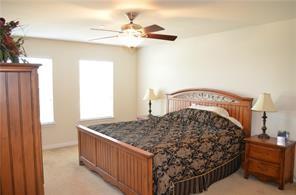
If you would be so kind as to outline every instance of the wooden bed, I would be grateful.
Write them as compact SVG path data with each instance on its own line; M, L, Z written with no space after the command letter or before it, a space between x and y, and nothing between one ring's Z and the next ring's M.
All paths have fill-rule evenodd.
M78 125L79 160L80 165L84 165L89 169L97 173L102 176L104 180L116 186L123 192L126 194L130 194L153 195L153 189L152 166L153 154L143 150L117 140L103 134L99 133L84 126ZM187 89L168 94L167 95L167 112L176 111L188 107L193 104L217 106L225 108L229 113L233 117L242 123L246 137L250 136L251 128L251 114L252 98L246 98L224 91L209 89Z

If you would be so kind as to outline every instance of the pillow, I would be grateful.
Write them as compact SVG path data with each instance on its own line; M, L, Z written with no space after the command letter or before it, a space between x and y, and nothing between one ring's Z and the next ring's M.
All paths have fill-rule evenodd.
M241 128L242 130L243 128L243 127L241 123L236 119L230 116L229 115L228 111L225 109L221 107L212 106L208 106L192 104L189 108L195 109L208 111L213 112L229 120L237 126Z
M229 116L228 119L237 126L241 128L242 130L243 128L243 127L241 123L236 119L232 117Z
M214 106L207 106L192 104L190 107L190 108L195 109L210 111L215 113L223 117L228 118L229 116L229 114L227 110L223 108Z

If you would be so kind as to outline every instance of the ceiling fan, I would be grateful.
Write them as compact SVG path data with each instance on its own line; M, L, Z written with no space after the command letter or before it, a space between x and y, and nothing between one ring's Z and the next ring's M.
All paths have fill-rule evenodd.
M173 41L178 37L174 35L158 34L153 33L164 30L166 30L164 28L158 25L154 24L146 27L142 27L142 26L133 22L136 17L138 16L138 12L127 12L126 14L130 22L121 26L121 30L112 30L101 28L91 28L91 30L104 31L116 33L119 33L116 35L108 36L95 38L88 41L92 41L106 39L118 37L121 37L129 40L129 42L131 42L126 44L131 47L135 47L138 44L137 41L138 39L138 42L143 38L158 39L168 41Z

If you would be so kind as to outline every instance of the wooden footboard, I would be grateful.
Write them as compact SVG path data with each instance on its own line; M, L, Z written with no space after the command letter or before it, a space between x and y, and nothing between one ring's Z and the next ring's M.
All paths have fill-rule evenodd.
M153 195L152 160L153 154L117 140L105 135L92 130L82 125L77 126L78 131L79 149L79 161L80 165L84 165L91 170L101 175L103 179L119 188L123 192L128 195L132 194L147 195Z

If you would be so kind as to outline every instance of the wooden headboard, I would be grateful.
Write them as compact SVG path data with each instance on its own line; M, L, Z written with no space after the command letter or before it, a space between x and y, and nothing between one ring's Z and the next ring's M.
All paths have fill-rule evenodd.
M253 98L249 98L243 97L227 92L219 90L211 89L205 89L202 88L198 89L188 89L177 91L173 93L167 95L167 112L171 112L186 108L194 104L210 106L216 106L225 108L229 113L229 115L235 118L240 121L244 128L245 135L248 137L251 135L251 122L252 114L251 110Z

